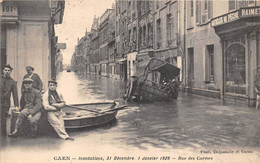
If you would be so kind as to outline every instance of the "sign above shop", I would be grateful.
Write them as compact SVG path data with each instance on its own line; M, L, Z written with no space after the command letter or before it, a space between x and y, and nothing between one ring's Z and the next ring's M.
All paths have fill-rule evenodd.
M256 8L247 8L241 9L241 17L256 16L260 16L260 7Z
M260 16L260 7L252 7L248 8L242 8L240 9L229 13L212 19L211 22L211 26L213 27L221 25L227 23L237 20L239 20L241 18L247 17Z

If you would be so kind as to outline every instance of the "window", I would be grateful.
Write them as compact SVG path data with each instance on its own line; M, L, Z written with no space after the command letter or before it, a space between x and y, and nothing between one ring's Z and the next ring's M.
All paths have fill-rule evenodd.
M208 1L206 0L204 2L204 10L207 10L208 8Z
M172 33L172 21L171 14L168 14L167 17L167 23L166 21L167 25L166 28L167 26L167 38L168 46L170 46L172 42L172 35L171 37Z
M131 40L131 30L129 30L129 34L128 41L130 44Z
M193 11L194 13L193 8L193 0L191 0L190 3L190 9L191 15L189 16L193 17Z
M245 48L243 45L236 43L234 43L226 50L225 55L226 59L225 66L225 76L226 84L225 82L226 88L226 92L229 92L239 94L245 94L246 75L245 58Z
M136 33L137 35L136 31L136 27L134 27L133 30L133 41L134 45L136 42Z
M139 30L139 45L142 45L142 27L140 27Z
M153 44L153 29L151 23L149 23L148 26L148 44L151 45Z
M229 10L235 10L236 8L236 4L235 0L229 0Z
M251 6L255 6L256 4L255 5L256 0L229 0L229 9L230 11L245 7Z
M157 48L159 49L161 46L161 21L159 18L157 21Z
M146 45L146 26L144 26L143 29L143 45Z
M196 23L199 24L203 24L208 22L211 17L212 19L213 13L213 1L211 0L205 0L203 1L196 1Z
M208 45L206 46L205 59L205 82L214 82L214 45Z
M196 1L196 23L200 23L201 21L201 1Z

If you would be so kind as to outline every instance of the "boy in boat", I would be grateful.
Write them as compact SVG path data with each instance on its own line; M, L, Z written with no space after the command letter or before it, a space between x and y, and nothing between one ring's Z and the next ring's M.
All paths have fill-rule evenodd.
M48 88L49 88L43 95L43 105L45 109L47 112L47 118L49 122L56 132L60 138L67 140L71 140L73 141L74 139L70 137L69 136L65 130L63 116L61 109L62 108L66 105L64 99L63 101L63 96L56 91L57 86L57 82L53 80L49 81L48 82Z
M13 69L9 64L7 65L5 65L3 70L3 74L1 77L1 85L0 90L1 88L0 94L1 102L0 100L1 110L1 133L2 135L6 135L6 121L7 119L10 106L10 103L11 93L13 97L14 104L17 110L18 110L19 104L16 81L13 80L10 76L11 73Z
M43 84L38 74L34 73L33 74L34 68L30 66L27 66L26 68L27 74L25 74L23 79L28 78L32 79L33 81L33 86L31 86L35 89L40 90L38 91L42 92ZM22 84L22 91L24 90L24 86Z
M22 93L22 96L20 102L20 112L16 121L15 129L13 133L9 134L10 137L15 137L18 135L22 128L23 121L26 119L28 119L30 124L31 130L31 137L35 137L37 132L38 125L37 124L41 116L41 112L42 104L41 94L39 90L37 90L32 87L33 83L33 80L29 78L27 78L23 80L24 90Z

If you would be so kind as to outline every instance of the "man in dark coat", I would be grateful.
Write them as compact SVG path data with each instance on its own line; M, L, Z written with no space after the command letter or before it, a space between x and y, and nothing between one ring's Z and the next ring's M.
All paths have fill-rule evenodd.
M42 91L43 84L42 81L39 76L38 74L34 73L33 74L34 68L30 66L27 66L26 69L27 73L28 74L24 75L23 79L29 78L33 80L33 85L32 87L40 91L41 93ZM22 92L24 89L24 85L22 85Z
M35 136L37 132L37 124L41 116L42 101L41 97L41 93L39 90L35 89L32 87L33 83L33 80L29 78L27 78L23 80L24 90L22 93L22 96L20 102L20 108L21 106L20 112L17 119L15 129L13 133L9 134L10 137L16 137L20 131L22 126L23 121L26 119L28 119L30 123L31 129L31 137L35 137Z
M14 104L17 110L18 110L19 105L18 101L17 84L10 76L11 73L13 69L10 65L5 65L4 69L3 70L3 74L1 77L1 87L0 85L1 92L0 90L1 104L1 133L2 135L6 135L6 119L7 119L10 106L10 102L11 94L12 93Z

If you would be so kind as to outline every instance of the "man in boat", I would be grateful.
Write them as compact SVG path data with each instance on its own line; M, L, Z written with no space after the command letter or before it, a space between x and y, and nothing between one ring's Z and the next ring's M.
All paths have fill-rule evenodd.
M256 70L255 83L256 98L256 109L260 109L260 66L258 66Z
M10 76L11 73L13 69L9 64L7 65L5 65L3 70L3 74L1 77L1 85L0 90L1 88L0 95L1 99L0 103L1 107L1 135L6 135L6 121L7 119L10 106L10 103L11 93L13 97L14 104L17 110L18 110L19 104L18 100L17 85L16 81L13 80Z
M24 75L23 79L29 78L33 80L33 88L34 88L40 91L41 93L42 91L43 85L42 81L39 76L38 74L34 73L33 74L34 68L30 66L27 66L26 69L27 73L28 74ZM22 91L24 90L24 86L22 84Z
M64 125L63 114L64 113L60 110L66 105L62 95L57 92L56 90L57 86L57 82L53 80L49 81L48 82L48 89L43 95L43 105L45 109L47 112L47 118L49 122L56 132L60 138L67 140L71 140L73 141L74 139L70 137L69 136L66 131Z
M37 124L41 116L41 112L42 104L41 94L39 90L33 88L33 81L31 78L27 78L23 80L24 91L22 92L22 96L20 102L20 112L16 121L15 128L14 132L8 135L11 137L16 137L20 132L23 126L22 125L24 120L28 119L31 129L31 137L35 137L37 132L38 125Z

